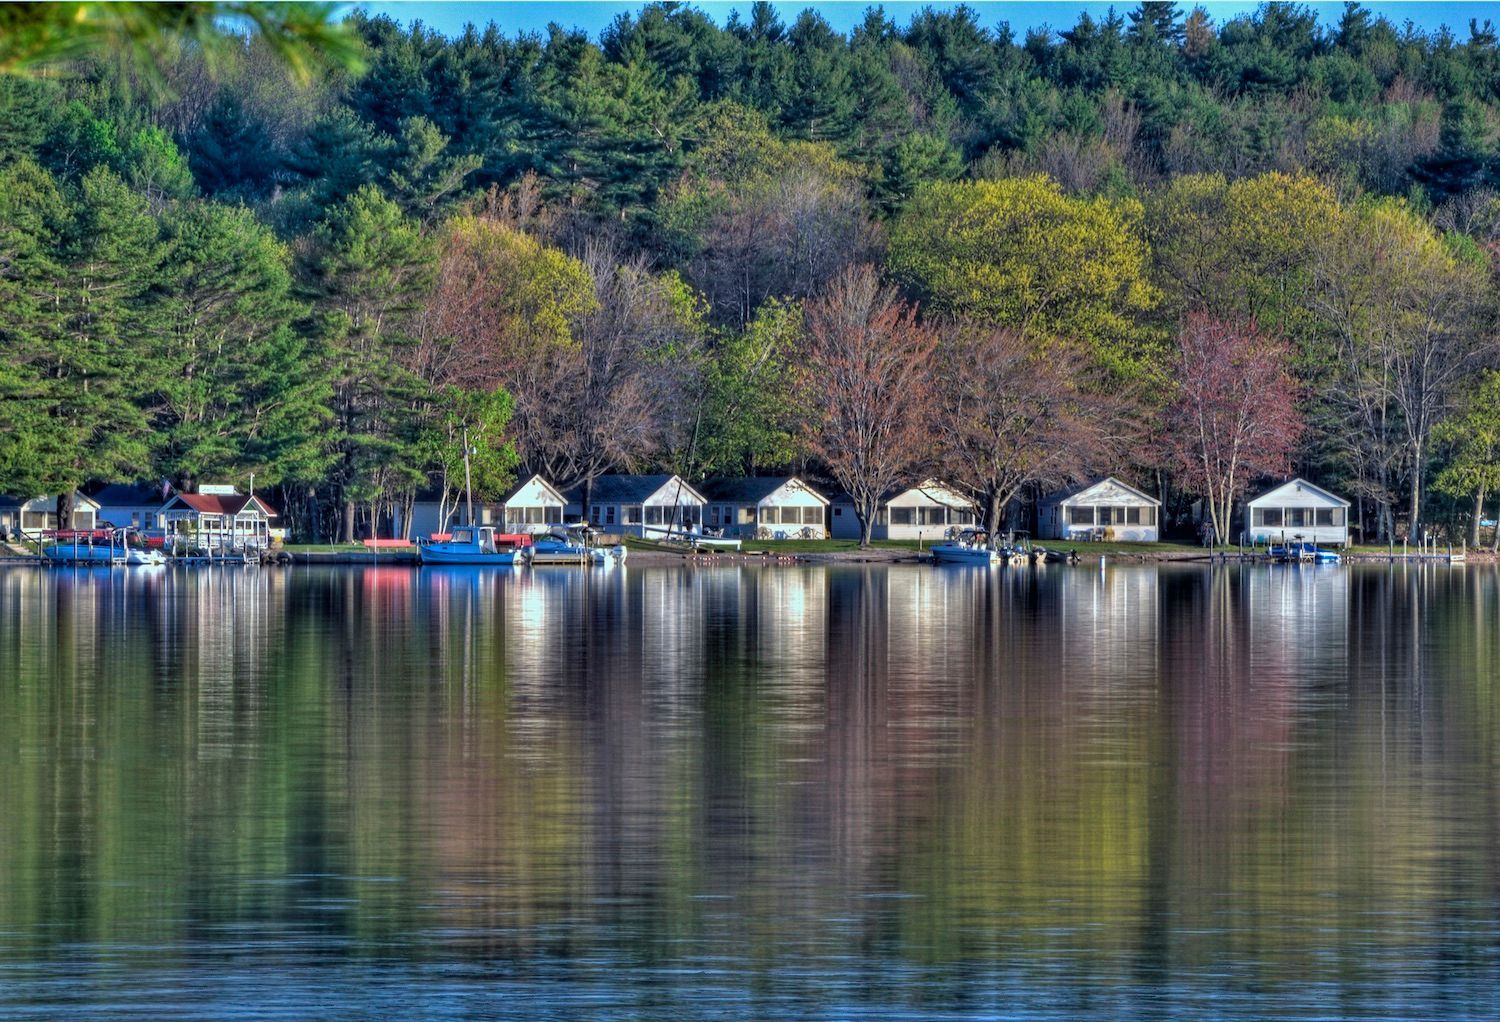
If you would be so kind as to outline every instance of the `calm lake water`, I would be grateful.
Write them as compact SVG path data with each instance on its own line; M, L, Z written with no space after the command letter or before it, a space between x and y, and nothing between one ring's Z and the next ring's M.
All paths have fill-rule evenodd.
M21 1019L426 1018L810 1019L1129 1018L1495 1018L1500 1006L1500 576L1490 568L1108 566L1034 571L879 567L544 569L526 573L393 569L0 571L0 1017Z

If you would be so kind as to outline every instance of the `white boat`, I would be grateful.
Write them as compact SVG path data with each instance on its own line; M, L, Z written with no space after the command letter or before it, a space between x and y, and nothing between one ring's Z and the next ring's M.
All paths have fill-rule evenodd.
M1001 552L991 547L988 541L988 534L979 530L964 530L954 538L932 546L929 551L935 563L950 563L988 565L1001 564L1004 558Z
M595 547L588 544L588 528L582 524L562 529L554 529L549 533L535 538L531 548L531 564L536 565L560 564L569 565L589 564L594 565L606 565L624 563L628 550L622 545L607 547Z
M526 566L530 561L531 550L508 537L498 542L493 526L455 528L446 538L422 543L418 549L420 562L425 565L479 565L505 567Z

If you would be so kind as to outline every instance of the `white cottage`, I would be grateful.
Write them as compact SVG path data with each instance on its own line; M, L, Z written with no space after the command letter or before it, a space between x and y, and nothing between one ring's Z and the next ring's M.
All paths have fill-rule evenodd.
M159 509L163 527L171 543L182 542L192 547L209 550L266 549L273 537L272 521L277 515L276 510L259 496L238 494L232 486L202 486L199 493L176 493Z
M1325 546L1347 546L1349 542L1348 516L1349 502L1301 478L1294 478L1247 502L1245 514L1245 541L1250 544L1266 544L1294 541L1310 542Z
M1048 494L1039 502L1038 535L1043 539L1154 542L1159 539L1160 501L1114 477L1107 477Z
M873 539L939 539L952 527L972 527L975 522L974 508L965 498L934 480L928 480L918 485L891 491L882 497L871 534ZM860 539L860 527L852 499L848 493L841 493L831 501L831 535L835 538Z
M706 498L677 475L602 475L593 481L588 503L587 522L605 533L622 533L655 538L701 531ZM571 519L581 518L584 512L582 487L569 491L566 512Z
M510 533L542 533L564 523L567 500L563 494L539 475L533 475L508 495L502 502L504 524Z
M723 536L754 538L764 529L775 538L825 538L825 517L830 501L796 477L734 477L709 479L700 487L707 501L705 527L712 532L722 530Z
M31 498L8 496L0 496L0 537L38 539L44 531L57 530L56 496L50 495ZM83 531L92 530L98 527L98 505L90 498L78 492L74 492L71 521L65 528Z

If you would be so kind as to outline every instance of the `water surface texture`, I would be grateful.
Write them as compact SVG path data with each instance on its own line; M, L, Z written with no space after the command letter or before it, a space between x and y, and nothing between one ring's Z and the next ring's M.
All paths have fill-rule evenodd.
M1488 568L1136 566L1015 570L913 567L630 568L622 571L341 569L0 572L0 1017L85 1019L619 1018L634 1019L1492 1018L1500 1014L1500 576Z

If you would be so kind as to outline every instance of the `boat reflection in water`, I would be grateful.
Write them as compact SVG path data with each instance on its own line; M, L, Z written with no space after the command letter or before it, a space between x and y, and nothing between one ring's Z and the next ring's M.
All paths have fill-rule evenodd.
M476 568L0 572L0 745L10 757L0 807L0 1015L19 1017L487 1017L559 1017L992 1018L1494 1017L1500 931L1499 575L1485 568L1123 565L995 571L854 565L497 572Z

